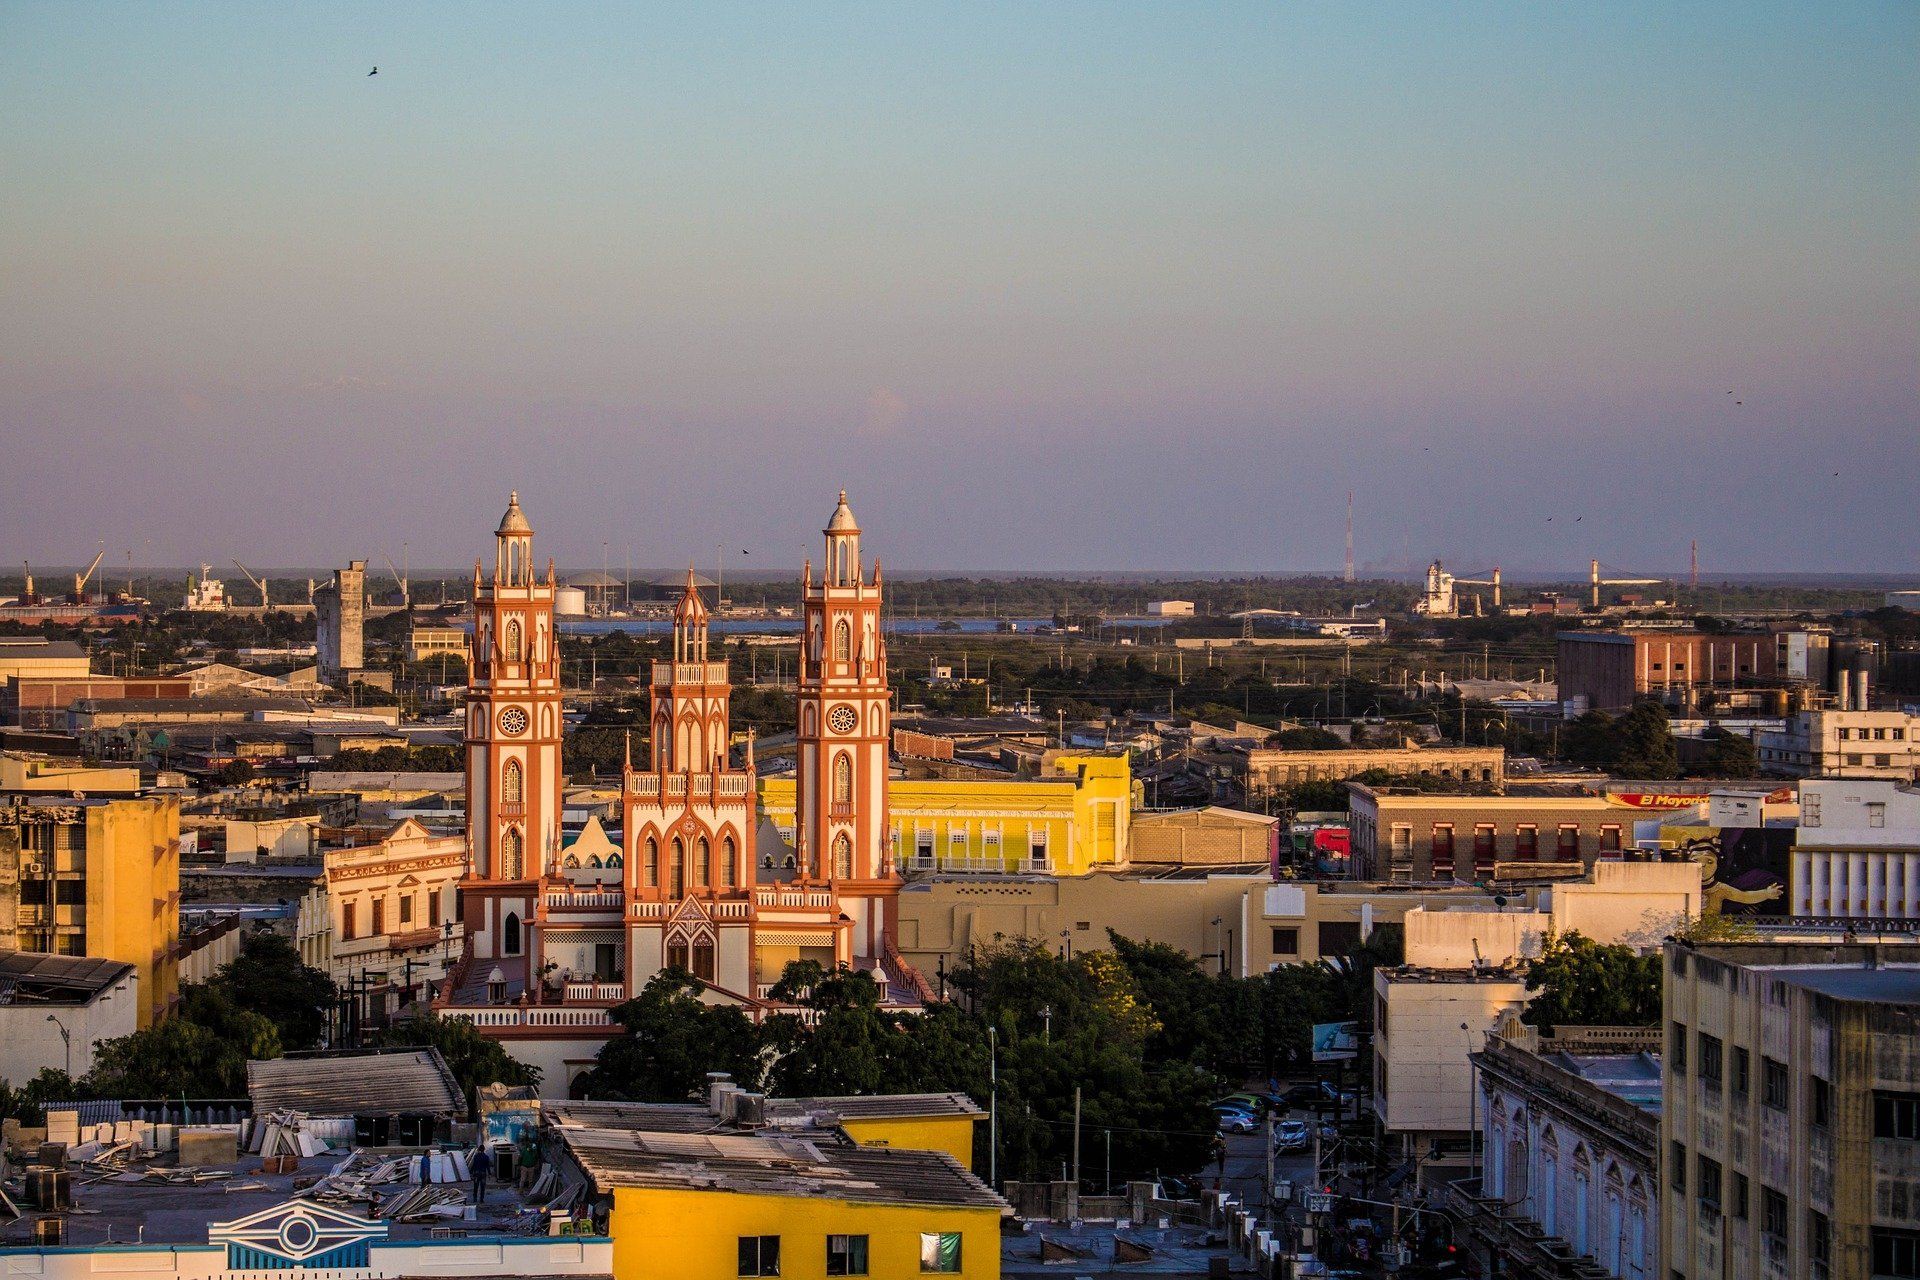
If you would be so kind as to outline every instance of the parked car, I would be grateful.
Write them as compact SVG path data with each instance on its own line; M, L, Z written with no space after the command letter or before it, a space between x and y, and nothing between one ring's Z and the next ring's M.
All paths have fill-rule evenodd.
M1279 1102L1271 1095L1248 1091L1231 1094L1215 1101L1212 1106L1229 1106L1262 1117Z
M1296 1150L1304 1148L1311 1143L1311 1130L1304 1120L1289 1119L1281 1122L1275 1127L1274 1134L1275 1148L1281 1150Z
M1245 1111L1221 1110L1216 1112L1217 1124L1220 1131L1230 1133L1253 1133L1262 1123Z
M1291 1086L1280 1095L1281 1100L1290 1108L1321 1110L1332 1110L1337 1106L1344 1111L1355 1104L1355 1095L1350 1091L1342 1091L1328 1081L1314 1081Z

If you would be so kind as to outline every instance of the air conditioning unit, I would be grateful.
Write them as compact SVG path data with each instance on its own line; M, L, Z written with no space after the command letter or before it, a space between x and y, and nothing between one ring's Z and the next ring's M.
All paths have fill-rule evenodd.
M31 875L42 875L46 874L46 864L38 861L30 861L25 864L24 869L25 873Z

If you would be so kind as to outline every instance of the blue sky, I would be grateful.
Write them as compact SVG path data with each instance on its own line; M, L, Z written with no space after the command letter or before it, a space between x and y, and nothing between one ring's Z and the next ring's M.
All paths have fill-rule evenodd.
M1910 479L1920 472L1920 5L1410 5L333 6L25 4L0 10L0 419L9 442L0 553L57 563L130 548L145 563L221 558L315 566L411 544L416 565L469 562L516 486L552 555L666 566L744 544L766 568L802 557L844 483L878 552L902 568L1298 569L1338 565L1346 490L1354 489L1361 561L1675 569L1697 537L1706 569L1903 570L1920 558Z

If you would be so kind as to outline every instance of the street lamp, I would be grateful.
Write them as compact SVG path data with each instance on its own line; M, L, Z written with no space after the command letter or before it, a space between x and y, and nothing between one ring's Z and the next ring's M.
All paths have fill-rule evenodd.
M47 1016L47 1020L55 1025L63 1041L65 1064L64 1073L71 1079L71 1037L69 1029L54 1015L50 1013Z

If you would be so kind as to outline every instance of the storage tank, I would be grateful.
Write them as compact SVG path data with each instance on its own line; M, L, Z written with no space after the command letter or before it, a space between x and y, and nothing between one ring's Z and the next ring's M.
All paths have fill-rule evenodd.
M587 613L587 599L585 590L577 587L558 587L555 596L555 614L561 617L585 617Z

